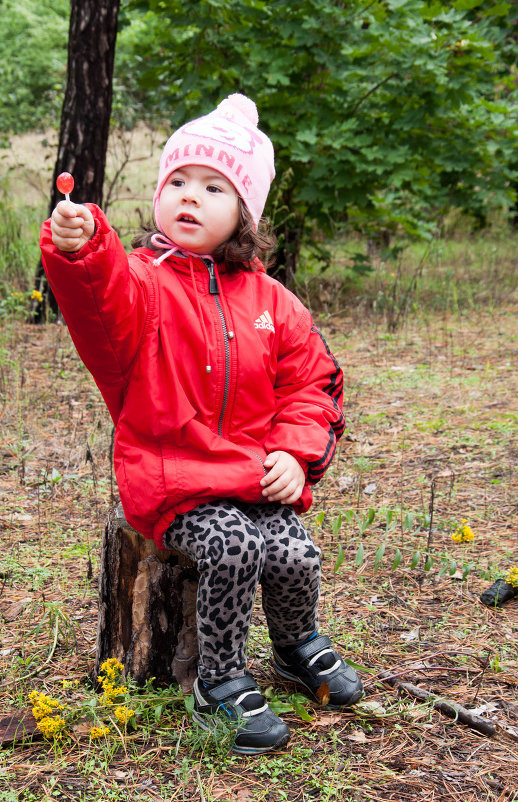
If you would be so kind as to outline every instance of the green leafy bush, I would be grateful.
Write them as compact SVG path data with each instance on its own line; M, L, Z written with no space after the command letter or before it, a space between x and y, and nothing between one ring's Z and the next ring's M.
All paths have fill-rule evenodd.
M40 0L5 0L0 6L0 83L2 87L0 98L0 131L14 133L34 129L44 125L55 125L59 123L66 73L69 3L65 0L56 0L51 5Z

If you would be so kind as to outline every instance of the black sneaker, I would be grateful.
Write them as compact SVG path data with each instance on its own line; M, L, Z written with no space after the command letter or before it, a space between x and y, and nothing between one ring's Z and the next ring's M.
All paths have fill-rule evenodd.
M333 648L328 636L318 635L294 649L274 647L274 668L279 675L302 685L307 689L314 700L331 709L337 709L350 706L361 698L363 691L360 679L356 673L340 656Z
M210 715L225 713L230 720L238 723L233 747L233 751L243 754L253 755L271 751L286 745L290 737L290 732L286 724L272 712L264 698L261 694L254 679L248 674L242 677L226 681L205 689L201 680L196 679L194 686L194 706L193 719L203 730L211 730Z

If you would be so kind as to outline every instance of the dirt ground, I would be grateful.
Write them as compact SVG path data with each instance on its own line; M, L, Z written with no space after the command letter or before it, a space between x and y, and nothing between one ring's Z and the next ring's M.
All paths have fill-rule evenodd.
M0 800L82 800L284 800L438 800L511 802L518 799L518 597L498 609L483 606L479 594L518 563L517 376L518 339L517 308L407 322L396 334L352 314L316 319L345 372L345 411L349 426L332 468L315 493L315 504L305 519L324 552L321 627L359 667L367 694L355 710L336 713L306 704L307 722L293 709L283 714L294 735L285 750L274 757L229 759L207 749L201 756L179 737L191 727L186 712L176 714L170 729L162 712L154 729L138 730L96 758L92 747L77 733L57 744L38 738L6 743L0 759ZM7 323L0 334L0 524L3 538L0 571L0 664L3 714L28 709L27 694L32 689L54 692L61 681L83 681L92 667L96 636L98 548L107 512L116 490L110 468L111 424L93 381L77 359L65 327ZM278 684L271 669L263 616L258 603L250 645L250 666L261 686L281 695L293 690ZM437 699L464 706L495 730L487 735L433 707ZM406 682L434 695L425 703L393 682ZM474 540L455 543L451 534L460 526L469 525Z

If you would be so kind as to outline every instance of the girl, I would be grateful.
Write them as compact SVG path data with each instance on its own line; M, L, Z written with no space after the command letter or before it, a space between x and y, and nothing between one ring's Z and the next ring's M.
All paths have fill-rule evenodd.
M195 560L200 576L197 601L199 664L194 690L195 722L207 729L210 715L221 709L237 722L234 750L251 755L284 746L290 737L286 724L272 712L246 669L246 644L255 595L260 582L276 673L303 686L314 699L335 709L355 703L362 694L360 679L333 648L328 637L317 633L321 555L297 515L312 504L311 487L327 470L343 430L341 371L312 321L308 310L277 281L267 276L259 259L273 242L259 225L274 171L273 148L267 136L259 130L255 104L243 95L231 95L208 115L184 125L171 136L162 153L153 204L156 229L142 234L129 258L99 207L62 201L42 228L41 245L44 267L79 354L95 378L116 426L114 461L120 496L128 523L160 547L177 549Z

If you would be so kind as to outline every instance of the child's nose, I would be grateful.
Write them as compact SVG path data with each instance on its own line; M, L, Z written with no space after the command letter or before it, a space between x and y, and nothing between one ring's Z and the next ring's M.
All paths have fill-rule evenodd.
M199 206L199 191L197 187L191 184L185 184L184 189L183 198L185 202L194 203Z

